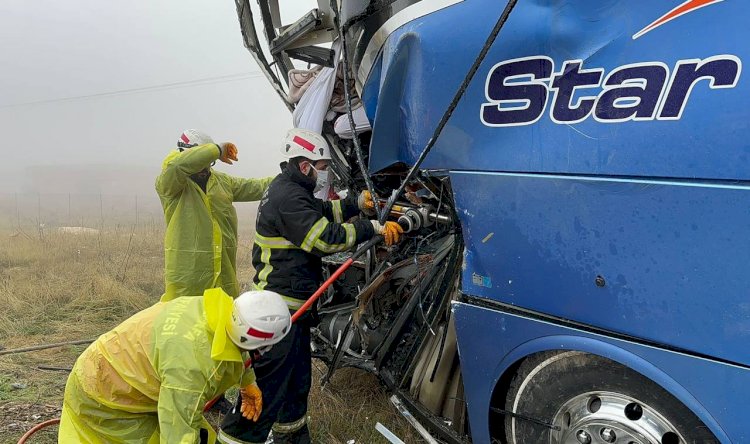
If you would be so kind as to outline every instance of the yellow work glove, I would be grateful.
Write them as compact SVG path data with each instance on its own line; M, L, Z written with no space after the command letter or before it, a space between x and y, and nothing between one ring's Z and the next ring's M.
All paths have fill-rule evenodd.
M240 394L242 399L241 408L241 412L242 416L249 420L254 422L258 420L262 410L262 393L256 382L240 389Z
M236 146L230 142L220 143L221 154L219 160L230 165L234 163L231 161L238 161L237 154L238 152Z
M371 220L374 229L377 234L383 235L385 243L388 246L394 245L400 241L401 234L403 234L403 228L396 222L388 221L382 226L377 220Z
M359 194L357 203L360 210L366 214L372 216L376 214L375 211L374 201L372 195L368 190L364 190Z

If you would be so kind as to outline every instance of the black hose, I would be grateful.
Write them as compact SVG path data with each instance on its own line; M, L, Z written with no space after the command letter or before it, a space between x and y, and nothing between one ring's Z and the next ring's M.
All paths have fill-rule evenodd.
M412 180L418 169L428 155L454 111L469 85L475 74L491 47L513 8L518 0L510 0L495 25L476 59L458 89L446 111L443 115L431 137L420 154L416 162L409 171L406 177L402 182L398 189L389 197L383 210L379 215L378 219L381 224L385 222L385 219L390 212L397 199L399 199L407 184Z
M344 346L347 341L347 337L350 329L352 325L353 321L352 315L350 314L348 321L340 337L339 342L333 355L329 369L327 373L322 379L320 384L324 387L330 380L337 367L341 354L342 350Z
M354 149L356 156L358 165L363 175L366 186L375 202L376 196L368 168L365 163L361 145L356 129L351 106L351 98L349 90L349 76L348 53L345 33L340 21L341 10L337 6L337 0L330 0L331 9L336 12L334 19L335 25L340 35L342 47L342 53L344 92L348 119L353 135ZM378 205L374 206L377 218L381 223L385 223L386 213L382 212Z

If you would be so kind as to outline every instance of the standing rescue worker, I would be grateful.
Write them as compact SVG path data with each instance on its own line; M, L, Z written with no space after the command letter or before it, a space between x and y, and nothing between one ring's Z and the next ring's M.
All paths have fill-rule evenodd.
M290 317L286 305L278 295L269 291L247 292L234 300L220 289L209 289L203 296L181 298L165 303L159 303L136 314L96 340L78 358L66 384L58 442L62 444L78 443L97 444L181 444L214 443L216 435L202 414L205 403L238 383L241 388L241 415L257 419L262 410L262 395L256 383L252 367L245 370L243 352L254 350L261 354L284 338L290 328Z
M281 173L275 178L261 201L257 217L253 259L255 270L254 285L257 290L270 290L280 294L291 310L297 310L315 291L322 283L322 256L346 250L379 234L383 235L388 245L398 242L403 231L396 222L387 222L384 226L373 220L357 220L351 223L343 222L358 214L359 209L375 210L369 193L343 200L324 202L312 196L316 186L323 189L327 183L330 154L328 143L319 133L301 129L293 129L288 132L281 154L289 160L281 165ZM265 393L264 410L256 421L247 420L235 410L225 416L218 438L219 442L229 444L265 443L271 429L275 444L293 443L298 444L310 443L310 437L306 422L307 400L311 382L310 316L303 316L292 326L290 334L259 361L255 367L259 387Z
M233 202L257 201L261 198L272 178L260 179L247 179L235 177L211 169L217 159L230 165L237 160L237 148L231 143L217 144L208 136L196 130L185 130L177 142L178 149L170 152L163 162L161 172L156 181L155 187L161 201L166 221L165 244L165 294L161 297L164 302L180 296L199 295L207 288L222 287L231 297L237 297L239 293L236 270L237 231L238 221Z

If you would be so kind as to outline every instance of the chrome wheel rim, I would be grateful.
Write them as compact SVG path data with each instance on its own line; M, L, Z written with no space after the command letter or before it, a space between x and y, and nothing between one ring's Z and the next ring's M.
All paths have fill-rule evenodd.
M564 403L553 418L553 425L557 427L550 435L550 444L686 444L685 440L668 420L656 410L639 400L623 394L608 392L589 392L577 396Z

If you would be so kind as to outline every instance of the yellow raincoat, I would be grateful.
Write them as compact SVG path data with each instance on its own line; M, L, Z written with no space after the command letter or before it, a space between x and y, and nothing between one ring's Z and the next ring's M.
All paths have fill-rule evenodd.
M237 230L238 221L233 202L256 201L261 198L273 178L257 179L243 179L212 170L204 191L189 176L209 167L219 156L219 149L214 143L191 148L181 152L174 149L163 161L161 174L157 178L155 186L163 207L166 222L165 245L165 294L161 297L164 302L181 296L200 295L207 288L222 287L231 297L237 297L239 293L236 270Z
M201 427L208 431L209 443L215 443L215 432L201 414L205 403L238 383L243 387L255 381L252 368L245 370L241 351L228 338L225 328L231 318L232 299L220 289L210 289L201 297L179 298L169 302L157 304L136 314L92 343L77 360L66 385L58 442L62 444L80 443L93 444L143 443L198 444Z

